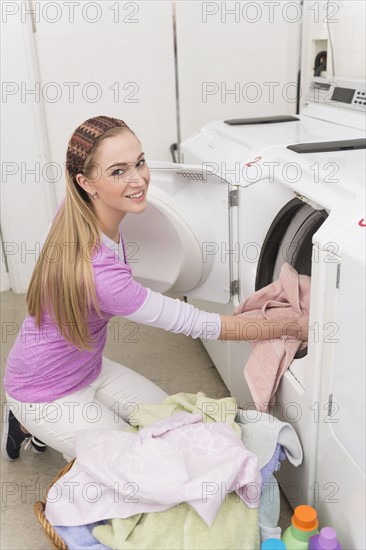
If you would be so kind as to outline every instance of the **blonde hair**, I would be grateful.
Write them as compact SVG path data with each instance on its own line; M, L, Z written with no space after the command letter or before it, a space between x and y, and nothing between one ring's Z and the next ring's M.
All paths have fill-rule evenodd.
M66 196L63 204L54 219L35 266L28 289L26 298L29 315L35 317L36 326L40 330L42 313L44 309L53 317L61 334L69 344L74 344L79 350L93 351L92 342L87 325L88 312L93 305L100 318L102 317L97 301L92 261L85 252L85 248L99 249L101 243L98 217L88 193L72 178L66 167ZM96 164L95 160L99 146L104 139L115 136L127 131L134 133L129 127L113 127L97 138L84 162L82 172L84 176L91 179Z

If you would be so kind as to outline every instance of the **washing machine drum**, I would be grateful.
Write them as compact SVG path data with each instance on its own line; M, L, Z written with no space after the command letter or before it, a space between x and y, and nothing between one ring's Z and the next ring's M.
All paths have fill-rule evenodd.
M312 237L328 216L326 210L316 210L309 205L298 199L293 199L282 208L271 225L264 242L258 264L255 289L258 290L279 278L282 265L286 262L293 266L299 274L311 275L312 249ZM299 359L307 354L307 347L296 352L295 359Z
M298 199L293 199L282 208L273 221L265 238L258 263L255 287L256 291L279 278L282 265L286 262L293 266L299 274L311 275L312 247L312 240L313 236L328 216L326 210L316 210L306 203Z

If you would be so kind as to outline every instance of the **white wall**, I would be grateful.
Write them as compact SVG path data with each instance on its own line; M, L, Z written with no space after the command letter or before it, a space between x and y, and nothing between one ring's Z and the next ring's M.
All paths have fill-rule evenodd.
M178 55L179 69L180 95L181 135L182 140L212 120L281 114L292 114L296 112L296 94L295 86L299 64L299 22L301 15L300 2L270 2L261 0L254 2L177 2ZM230 89L237 93L228 93Z
M3 90L1 108L2 177L1 186L1 228L4 248L8 264L11 289L19 294L26 292L36 259L37 248L48 225L50 218L56 206L56 200L53 183L45 180L42 172L48 161L41 107L41 103L36 101L36 96L29 92L35 89L36 76L34 70L30 25L16 17L9 17L2 27L2 46L1 73Z
M0 292L10 290L10 279L6 263L6 257L3 245L3 242L0 233L0 242L1 264L1 270L0 274L1 278L0 283Z
M34 37L39 61L41 78L46 98L44 102L52 158L64 166L67 144L75 128L86 119L98 115L105 115L123 119L136 133L142 143L147 159L171 160L169 146L176 141L176 120L174 74L174 61L171 2L124 2L104 1L95 3L81 1L79 6L75 6L74 16L61 1L59 10L54 9L39 13L39 20L35 25ZM65 194L65 183L63 177L57 184L58 203ZM74 82L75 95L73 99L65 82ZM52 101L57 92L59 96L58 101Z
M336 0L328 2L322 0L315 2L305 0L304 7L303 32L302 77L302 89L306 89L306 81L313 75L314 57L316 52L315 47L323 41L327 41L327 50L328 54L327 71L321 76L330 77L345 77L359 79L366 79L366 67L365 58L366 46L365 42L366 30L366 3L362 0ZM329 32L331 37L333 46L333 55L330 47ZM335 73L333 74L332 57L334 62Z

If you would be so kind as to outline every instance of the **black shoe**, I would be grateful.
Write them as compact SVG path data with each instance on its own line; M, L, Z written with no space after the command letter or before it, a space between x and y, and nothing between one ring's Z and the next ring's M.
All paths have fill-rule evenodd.
M7 410L5 418L1 449L3 455L6 460L13 461L19 458L20 449L24 441L29 440L32 434L26 434L20 430L20 423L9 409Z
M45 444L37 438L34 436L32 436L31 439L31 447L33 452L37 454L41 454L47 449L46 444Z

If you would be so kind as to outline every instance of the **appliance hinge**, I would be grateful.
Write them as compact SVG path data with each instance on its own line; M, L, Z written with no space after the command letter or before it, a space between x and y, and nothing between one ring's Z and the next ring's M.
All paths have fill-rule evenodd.
M341 265L339 262L337 265L336 286L336 288L339 289L340 283L340 279Z
M333 395L331 394L330 393L328 403L328 407L327 416L330 417L332 416L333 400Z
M321 211L324 210L324 207L320 205L309 199L303 195L295 191L294 190L294 195L299 199L307 204L309 204L313 209Z
M230 290L231 296L238 294L239 294L239 280L233 280L235 281L231 281L230 286Z
M238 190L237 189L229 191L229 207L239 206L238 205Z

